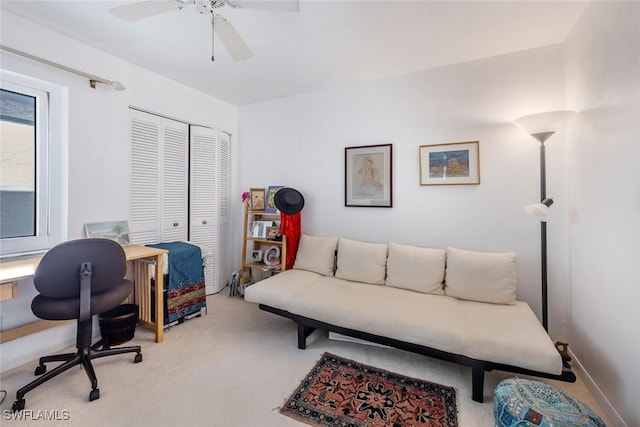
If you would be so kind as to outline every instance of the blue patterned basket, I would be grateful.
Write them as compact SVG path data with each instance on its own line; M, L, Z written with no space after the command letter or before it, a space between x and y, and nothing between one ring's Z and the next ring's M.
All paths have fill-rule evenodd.
M530 426L555 427L607 427L599 416L592 411L587 405L561 390L548 384L536 381L514 378L502 380L497 386L494 395L494 421L496 427Z

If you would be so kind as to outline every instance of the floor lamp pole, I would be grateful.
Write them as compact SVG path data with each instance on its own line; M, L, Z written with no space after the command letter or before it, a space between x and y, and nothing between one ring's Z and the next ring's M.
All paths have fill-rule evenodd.
M547 270L547 225L546 221L541 221L541 261L542 311L542 323L544 328L548 333L548 293ZM545 146L544 141L541 141L540 150L540 186L541 196L540 200L543 201L546 199L546 176L545 153Z
M553 203L553 199L547 199L546 194L545 147L545 141L549 139L575 112L571 111L552 111L534 114L523 116L514 120L513 123L535 139L540 142L540 203L532 205L525 206L525 211L530 214L535 216L542 217L541 226L541 265L542 309L542 325L548 333L548 295L547 291L548 287L547 276L547 226L546 222L547 210Z

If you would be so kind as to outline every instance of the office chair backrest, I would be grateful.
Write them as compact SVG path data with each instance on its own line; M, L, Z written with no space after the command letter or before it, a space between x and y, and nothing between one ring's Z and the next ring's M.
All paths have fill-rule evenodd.
M123 248L117 243L108 239L94 238L88 238L64 242L50 249L44 256L37 267L33 277L35 287L41 295L52 298L75 298L80 296L80 280L79 275L81 262L91 262L92 266L91 289L92 294L98 294L107 290L116 283L120 282L126 276L126 258Z

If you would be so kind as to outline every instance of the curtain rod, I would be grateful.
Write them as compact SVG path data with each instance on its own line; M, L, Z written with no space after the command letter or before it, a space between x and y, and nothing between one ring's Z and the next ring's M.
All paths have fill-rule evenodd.
M126 90L125 86L121 83L117 81L113 81L102 78L68 67L64 65L47 60L13 48L0 44L0 49L13 54L45 64L57 68L83 77L89 79L90 87L95 88L97 83L106 84L116 90Z

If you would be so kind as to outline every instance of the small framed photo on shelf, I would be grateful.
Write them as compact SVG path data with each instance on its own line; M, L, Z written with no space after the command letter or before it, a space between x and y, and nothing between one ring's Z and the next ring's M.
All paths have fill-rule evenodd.
M345 206L364 207L392 207L392 144L350 147L345 147Z
M479 141L451 143L429 145L422 145L419 147L420 167L420 185L475 185L480 184Z
M263 188L251 188L250 190L251 210L256 211L265 211L265 200L266 202L265 189Z
M253 238L266 238L266 229L265 225L263 221L254 221L252 225L252 229L251 236Z
M267 239L275 240L277 238L279 231L279 227L273 226L271 227L267 227Z
M252 262L258 263L262 262L263 258L263 254L262 250L252 250L251 254L251 258Z
M252 225L251 236L253 238L266 239L268 236L268 229L274 226L274 221L264 221L256 220L258 221L253 221Z
M267 200L265 211L267 213L277 213L277 208L275 204L275 195L278 190L282 188L284 188L285 187L281 185L277 185L275 186L269 186L266 194Z

